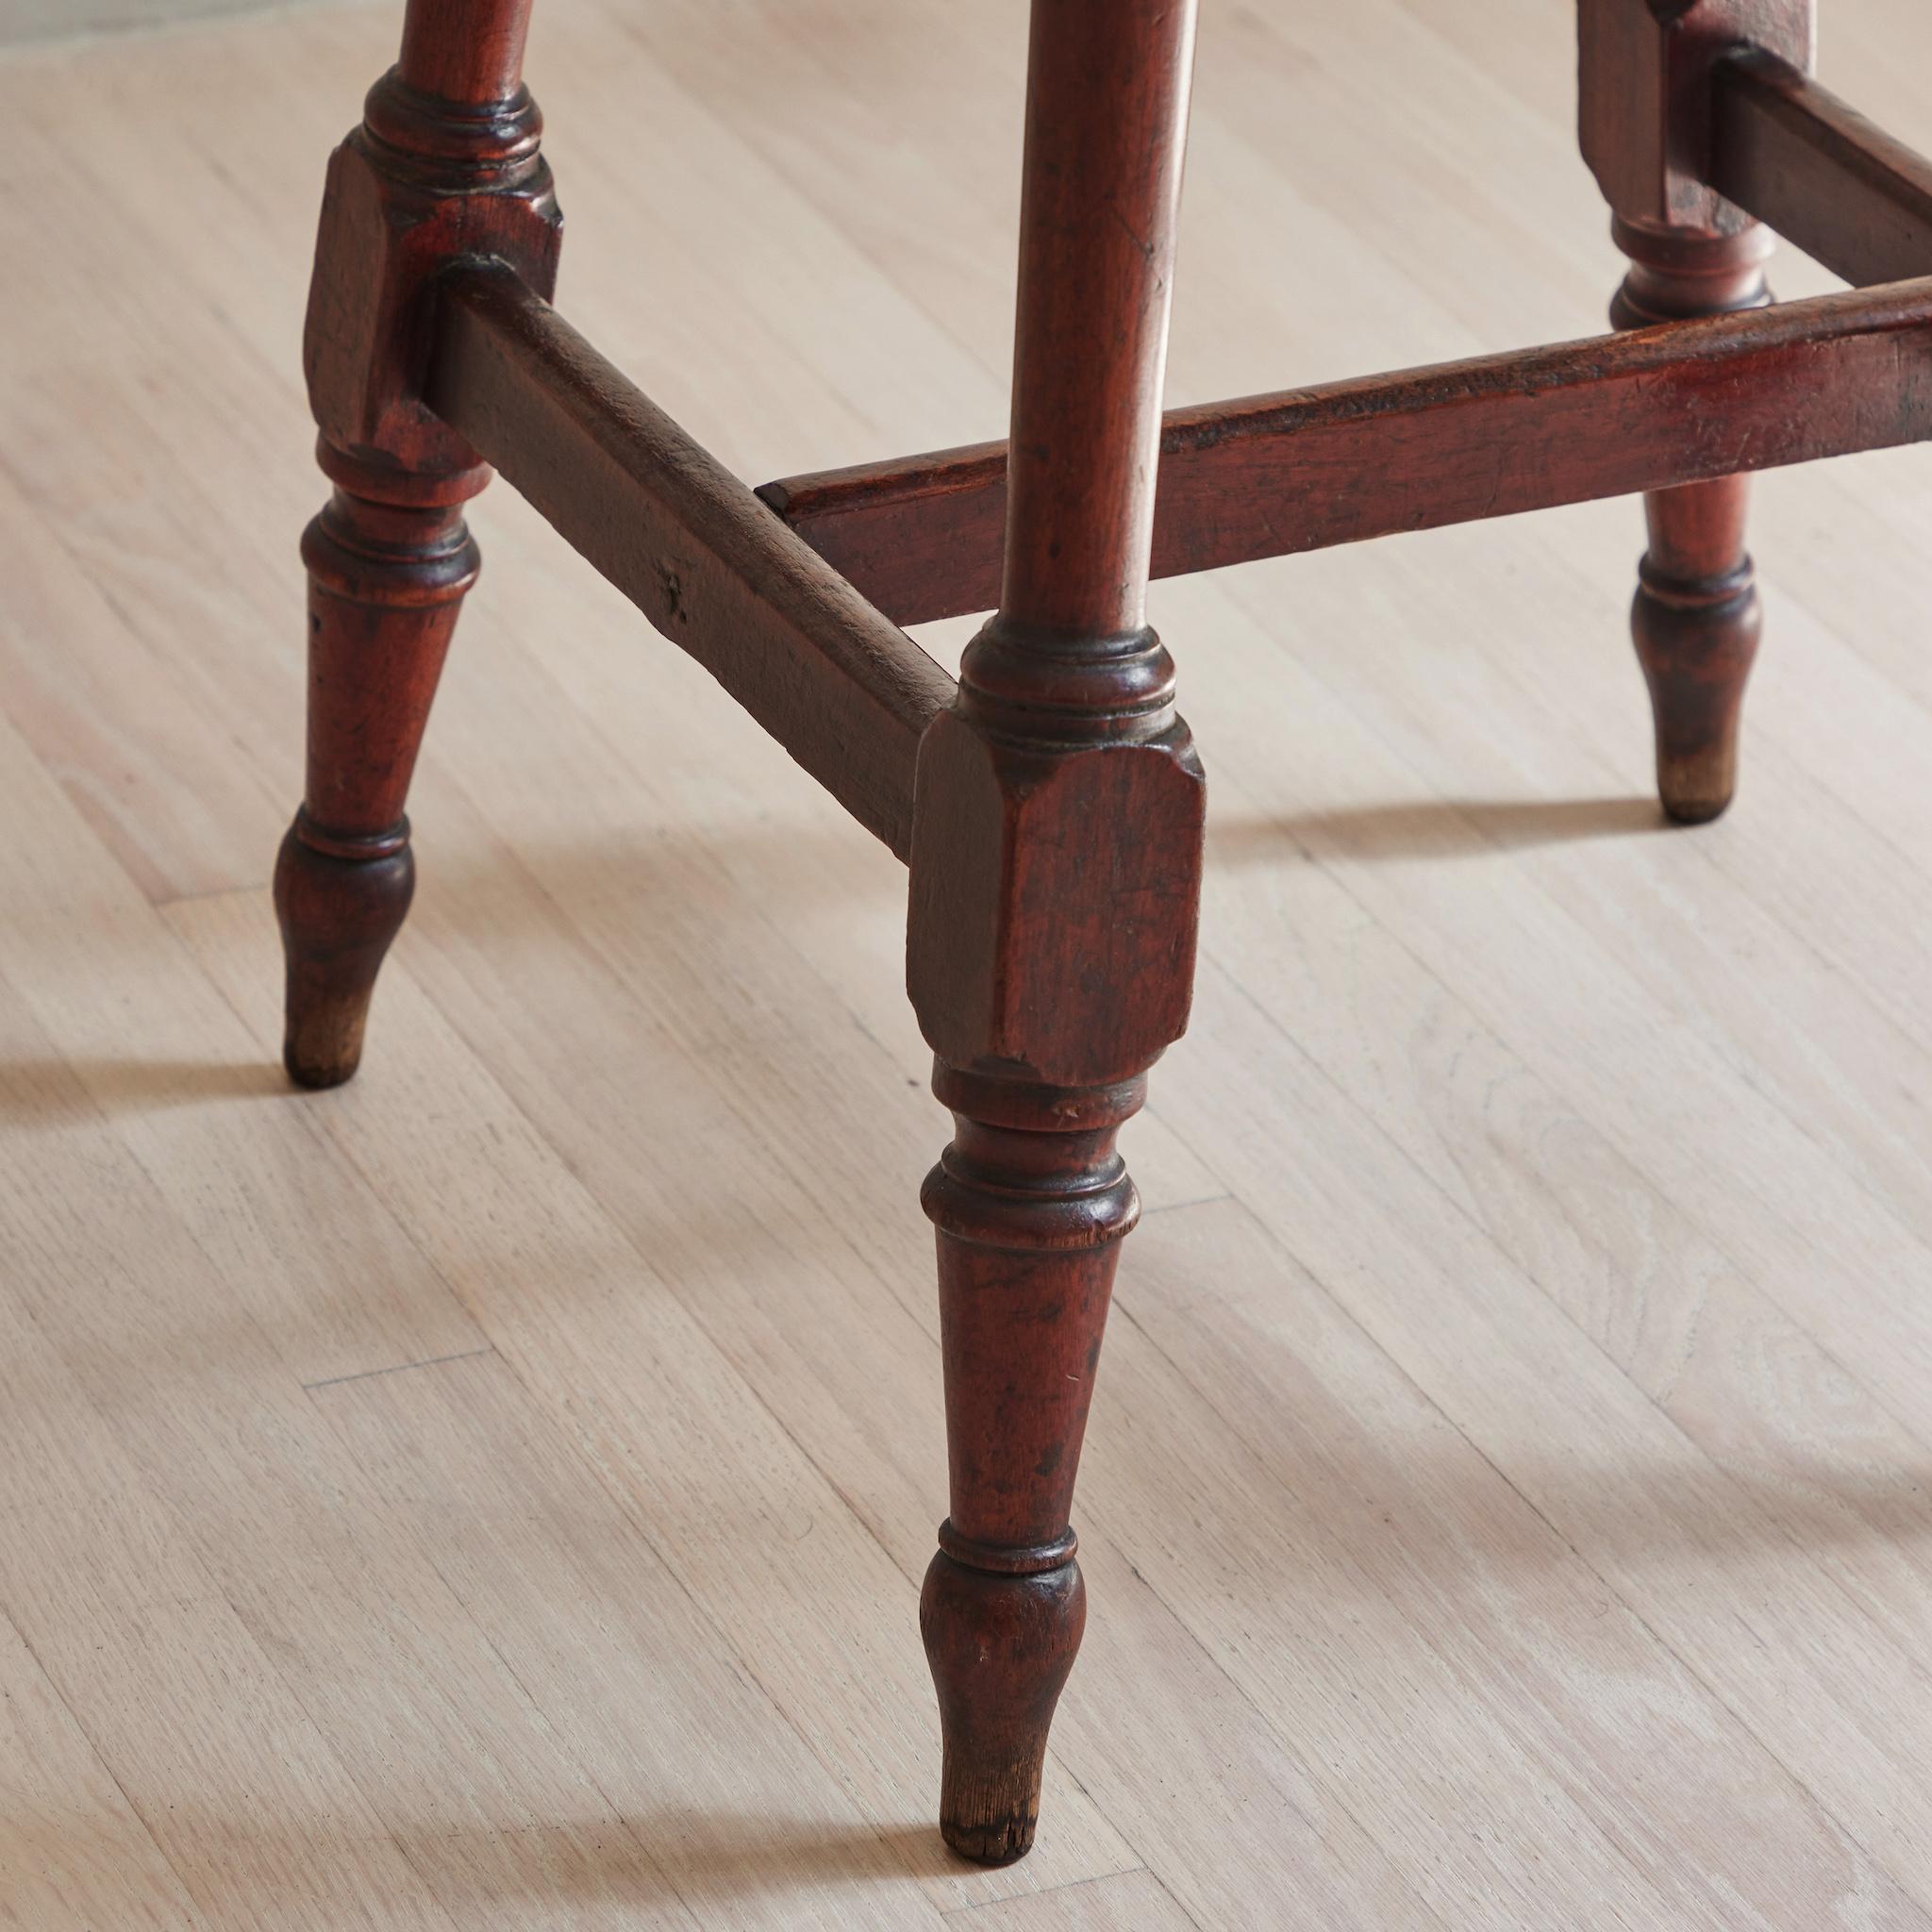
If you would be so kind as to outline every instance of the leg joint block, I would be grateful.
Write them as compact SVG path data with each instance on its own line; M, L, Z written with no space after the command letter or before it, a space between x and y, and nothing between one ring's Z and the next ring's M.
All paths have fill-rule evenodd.
M338 147L329 162L304 338L304 361L311 407L325 441L355 460L435 476L453 476L480 468L475 451L422 400L435 330L437 279L453 265L487 258L507 260L529 285L547 296L554 287L562 223L547 165L537 149L541 120L526 90L485 108L440 101L405 86L393 72L376 84L365 105L365 122Z

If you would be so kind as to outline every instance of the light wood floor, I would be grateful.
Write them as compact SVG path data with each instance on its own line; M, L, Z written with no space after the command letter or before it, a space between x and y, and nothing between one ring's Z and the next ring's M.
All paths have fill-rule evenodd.
M938 1740L913 1609L944 1487L929 1236L914 1199L943 1130L901 990L903 874L503 489L475 509L485 555L413 804L424 878L353 1090L298 1098L280 1084L269 863L299 783L300 526L316 503L296 345L321 163L393 45L389 0L0 61L10 175L0 236L0 1924L27 1928L799 1926L1486 1928L1932 1927L1932 452L1864 458L1764 480L1755 526L1769 616L1738 810L1706 832L1662 832L1650 804L1645 699L1622 629L1640 519L1619 503L1252 568L1157 591L1212 781L1212 858L1196 1017L1127 1141L1151 1213L1127 1251L1077 1515L1094 1609L1057 1732L1039 1852L998 1874L949 1864L930 1829ZM570 221L562 306L650 391L748 478L1004 433L1023 18L1021 0L542 0L529 62ZM1595 330L1619 268L1573 146L1570 9L1557 0L1207 0L1169 396L1186 402ZM1917 0L1826 0L1824 77L1904 135L1932 146L1932 26ZM1785 293L1828 285L1788 257Z

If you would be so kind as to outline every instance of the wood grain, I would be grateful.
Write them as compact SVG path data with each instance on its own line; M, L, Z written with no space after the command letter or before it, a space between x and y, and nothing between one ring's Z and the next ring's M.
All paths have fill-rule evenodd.
M565 322L514 277L481 274L460 277L446 291L430 392L437 406L664 635L704 663L795 758L901 858L909 853L913 769L920 733L953 696L953 681L852 589L759 510L750 491L609 365Z
M84 1932L106 1922L145 1929L206 1926L156 1842L10 1620L0 1620L0 1804L5 1807L3 1900L14 1923L58 1932Z
M292 545L314 503L295 341L321 156L393 46L393 11L319 10L0 63L15 153L35 192L0 207L18 277L0 372L3 893L0 1108L0 1607L37 1662L0 1644L10 1711L0 1903L30 1924L516 1927L659 1910L661 1872L700 1924L985 1924L1200 1926L1923 1928L1928 1449L1932 894L1925 457L1909 449L1762 479L1753 512L1774 650L1754 683L1747 789L1720 826L1681 837L1656 825L1641 682L1622 639L1636 510L1615 502L1255 565L1153 593L1215 775L1201 997L1123 1142L1142 1191L1084 1454L1078 1522L1094 1609L1047 1759L1048 1830L1030 1861L991 1875L938 1864L926 1822L940 1750L909 1616L944 1484L929 1230L909 1203L942 1134L903 991L904 895L872 841L678 653L640 651L635 612L505 490L472 515L489 561L411 796L438 858L390 965L382 1048L358 1092L283 1096L265 856L297 774L302 626ZM567 301L588 336L742 475L995 432L1008 363L1022 11L856 0L740 9L546 0L531 44L575 226ZM1171 369L1182 401L1576 335L1622 270L1573 145L1570 20L1531 0L1482 12L1367 0L1345 10L1256 8L1206 23ZM1922 149L1932 127L1922 9L1870 0L1826 19L1828 82ZM1824 292L1825 271L1790 255L1778 292Z
M1932 265L1932 164L1907 143L1886 132L1809 76L1768 53L1742 54L1721 63L1715 71L1716 118L1713 139L1713 172L1724 193L1856 286L1906 279Z
M1702 320L1689 330L1651 328L1167 412L1162 430L1151 573L1167 577L1372 539L1922 440L1930 428L1918 372L1932 322L1932 282L1840 294ZM758 492L811 545L899 623L919 624L989 608L996 600L998 536L1007 508L1007 444L988 443L781 479Z

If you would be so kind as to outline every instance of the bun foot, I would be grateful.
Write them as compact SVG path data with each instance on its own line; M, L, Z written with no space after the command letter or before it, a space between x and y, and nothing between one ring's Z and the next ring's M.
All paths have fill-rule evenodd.
M1686 824L1706 824L1724 812L1737 788L1740 724L1744 690L1758 644L1762 613L1747 556L1733 570L1712 576L1672 576L1645 558L1631 615L1632 637L1650 691L1656 735L1657 785L1663 808L1672 821Z
M1005 1865L1024 1857L1032 1846L1038 1821L1042 1767L1055 1707L1072 1668L1085 1623L1085 1591L1076 1563L1071 1560L1036 1574L993 1574L972 1569L941 1552L934 1557L922 1593L921 1626L941 1705L943 1754L940 1823L943 1840L957 1854L981 1864Z
M275 871L274 895L283 940L286 966L284 1064L292 1082L305 1088L325 1089L347 1082L359 1065L371 999L383 958L405 920L413 892L414 870L406 824L386 840L366 841L375 849L366 858L318 849L308 840L321 837L299 817L283 841Z

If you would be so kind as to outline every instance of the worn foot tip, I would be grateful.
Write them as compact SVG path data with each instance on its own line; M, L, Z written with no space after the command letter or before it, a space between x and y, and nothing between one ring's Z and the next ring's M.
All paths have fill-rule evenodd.
M287 1074L297 1087L309 1090L325 1090L344 1084L357 1073L360 1060L367 1004L366 994L342 1002L330 1002L298 1024L291 1019L285 1031L282 1059Z
M1702 798L1662 799L1664 813L1672 823L1688 827L1709 824L1723 815L1732 802L1729 797L1715 799Z
M1686 825L1706 824L1722 815L1732 802L1737 785L1738 762L1735 741L1728 738L1714 744L1692 751L1675 751L1659 755L1657 762L1657 789L1663 811L1674 823Z
M974 1862L991 1866L1002 1866L1015 1862L1031 1851L1038 1819L1031 1817L1010 1817L987 1823L968 1823L941 1818L941 1830L945 1842L956 1854Z
M304 1059L290 1046L283 1053L283 1066L291 1083L304 1090L320 1091L341 1086L352 1078L357 1071L357 1062L340 1063L323 1063Z

